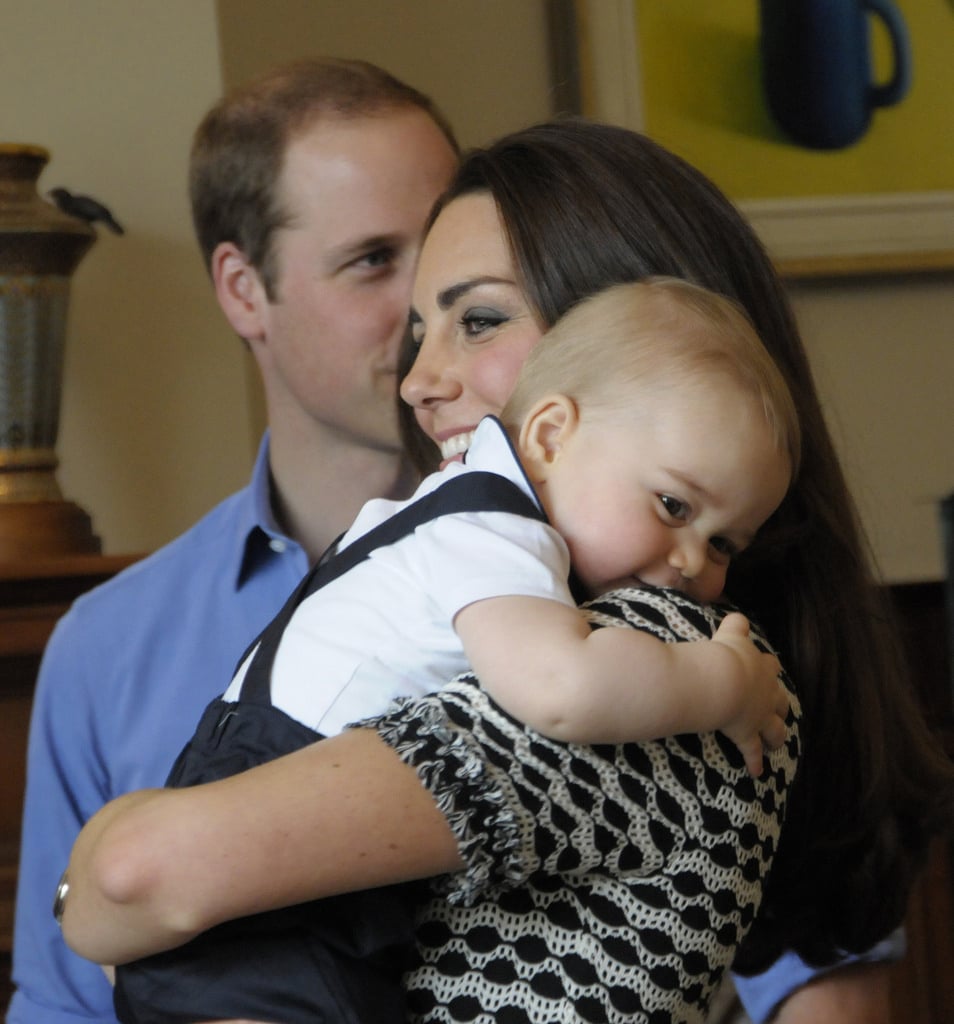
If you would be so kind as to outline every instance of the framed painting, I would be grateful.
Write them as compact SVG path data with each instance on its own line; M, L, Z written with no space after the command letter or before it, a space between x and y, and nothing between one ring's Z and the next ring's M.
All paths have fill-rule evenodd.
M888 89L903 57L905 78L889 104L867 108L851 139L796 141L799 125L780 126L779 111L771 106L765 36L769 13L760 19L760 0L723 0L709 5L693 0L565 0L563 23L575 37L577 62L573 69L581 113L645 132L704 171L737 203L755 226L783 273L796 276L954 269L954 0L877 0L876 6L893 7L900 20L907 52L899 54L891 26L871 14L860 13L870 77L862 86ZM795 115L803 115L814 81L802 79L792 97ZM785 0L766 0L766 7L785 7ZM824 0L820 6L839 6L834 0Z

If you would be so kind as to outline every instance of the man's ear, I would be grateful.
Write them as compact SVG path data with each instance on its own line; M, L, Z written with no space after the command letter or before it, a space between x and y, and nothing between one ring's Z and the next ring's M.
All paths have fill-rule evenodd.
M576 402L565 394L553 394L543 398L533 405L524 420L519 433L518 448L525 469L533 483L545 480L549 469L560 456L562 449L575 432L579 424L579 411Z
M264 335L264 322L263 313L268 301L263 282L257 270L247 260L244 254L233 242L219 243L213 252L210 270L218 301L233 330L242 338L249 342L260 340Z

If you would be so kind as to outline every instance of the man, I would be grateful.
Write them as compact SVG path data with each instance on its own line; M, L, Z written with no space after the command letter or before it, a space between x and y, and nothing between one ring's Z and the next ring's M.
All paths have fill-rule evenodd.
M221 308L233 329L248 344L262 376L269 426L249 486L224 502L177 540L77 602L57 627L43 659L31 727L12 976L17 987L7 1018L9 1024L65 1024L79 1020L114 1021L111 989L102 971L66 949L50 911L51 896L79 828L102 804L127 790L161 784L207 703L224 688L245 646L271 618L308 568L372 496L403 497L414 482L400 449L395 402L397 350L406 322L413 273L425 219L455 168L457 147L446 123L427 98L368 64L314 59L280 69L223 99L199 126L192 151L190 183L195 224Z

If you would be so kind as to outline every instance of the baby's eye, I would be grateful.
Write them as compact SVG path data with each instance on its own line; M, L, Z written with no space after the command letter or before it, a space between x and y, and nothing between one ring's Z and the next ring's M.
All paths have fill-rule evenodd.
M690 509L687 504L681 500L670 495L660 494L658 497L660 502L668 516L673 519L682 521L688 518Z
M726 560L730 560L735 557L739 552L738 546L728 539L723 537L712 537L709 542L710 547L722 558Z

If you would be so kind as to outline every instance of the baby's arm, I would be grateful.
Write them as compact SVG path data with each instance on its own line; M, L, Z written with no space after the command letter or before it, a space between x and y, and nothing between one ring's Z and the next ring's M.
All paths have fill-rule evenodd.
M761 652L748 637L748 620L736 612L726 617L712 639L668 645L650 634L630 629L592 630L576 609L551 600L532 597L497 597L468 604L453 621L469 660L482 685L505 710L538 731L559 741L587 744L633 742L692 732L722 731L738 746L754 776L762 772L763 743L772 748L784 743L789 697L778 676L781 669L775 656Z

